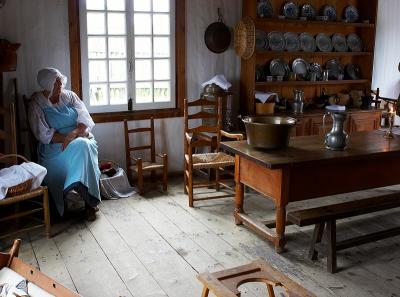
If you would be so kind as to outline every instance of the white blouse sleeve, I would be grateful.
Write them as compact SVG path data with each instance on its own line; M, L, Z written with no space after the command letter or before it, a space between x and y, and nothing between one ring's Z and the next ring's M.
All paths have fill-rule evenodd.
M95 124L90 115L85 105L82 100L81 100L74 92L70 91L70 97L72 106L75 108L78 114L77 123L81 123L85 125L88 129L90 133L91 129L95 126Z
M32 101L29 106L29 112L28 117L31 128L31 129L37 140L44 144L49 144L51 141L55 132L55 129L49 127L48 123L46 122L45 117L43 111L38 104L33 101Z

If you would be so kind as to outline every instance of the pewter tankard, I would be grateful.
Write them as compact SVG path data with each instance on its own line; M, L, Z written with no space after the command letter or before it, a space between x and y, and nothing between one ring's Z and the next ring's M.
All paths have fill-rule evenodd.
M348 141L348 134L344 130L344 123L346 119L347 114L343 112L329 112L324 114L323 121L324 132L325 130L325 118L328 114L332 117L333 121L333 126L331 131L325 135L325 145L326 149L333 150L343 150L346 148Z

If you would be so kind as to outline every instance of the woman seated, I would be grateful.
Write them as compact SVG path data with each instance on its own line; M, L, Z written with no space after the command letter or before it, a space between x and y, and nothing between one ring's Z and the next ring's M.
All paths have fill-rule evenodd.
M47 168L48 173L44 181L48 188L60 215L64 214L65 197L78 195L84 200L86 208L86 218L93 221L96 217L97 206L100 201L99 181L100 173L98 166L98 159L97 144L90 131L93 127L94 123L84 104L74 92L63 89L68 79L55 68L44 68L38 72L37 82L43 90L33 95L29 108L29 121L33 132L39 143L39 163Z

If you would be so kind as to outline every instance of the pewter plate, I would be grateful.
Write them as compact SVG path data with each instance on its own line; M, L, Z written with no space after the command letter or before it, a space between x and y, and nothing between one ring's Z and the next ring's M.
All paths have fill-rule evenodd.
M283 34L280 32L273 31L273 32L268 33L268 36L269 48L274 51L283 51L285 48L285 40Z
M336 8L334 6L330 5L324 5L322 9L322 15L328 17L328 21L336 21L337 19L337 15Z
M319 33L316 37L316 44L318 48L321 52L331 52L333 48L332 42L330 37L324 33Z
M269 66L270 74L273 76L280 76L287 77L290 71L290 69L288 65L285 60L279 59L276 59L272 60Z
M287 18L293 19L297 19L299 15L299 7L292 1L290 1L286 3L283 8L283 15Z
M344 10L344 14L343 12L344 19L348 22L357 22L359 19L359 13L356 7L351 5L348 5Z
M262 0L258 3L257 10L257 15L262 18L265 17L272 17L273 15L273 8L269 0Z
M347 43L346 38L343 34L337 33L332 36L332 44L336 52L346 52L348 51L348 47Z
M267 33L259 30L257 30L256 33L256 49L259 51L264 51L268 49L268 40Z
M316 18L316 11L312 4L306 3L307 4L303 4L301 8L301 15L302 17L306 17L308 20L312 20Z
M353 33L352 33L347 36L347 42L348 46L352 52L361 52L363 49L363 44L361 39L357 34Z
M289 32L288 32L284 34L285 42L285 49L288 51L292 52L296 51L300 51L300 42L299 37L297 33Z
M330 70L329 71L329 79L332 80L337 80L339 79L339 75L344 73L343 69L343 65L336 59L335 58L326 62L326 69Z
M301 33L299 37L301 50L302 50L305 52L315 52L317 47L316 44L315 38L311 35L308 33Z
M310 66L308 62L301 58L298 58L294 60L292 64L292 69L295 74L296 72L297 77L302 80L306 80L307 79Z

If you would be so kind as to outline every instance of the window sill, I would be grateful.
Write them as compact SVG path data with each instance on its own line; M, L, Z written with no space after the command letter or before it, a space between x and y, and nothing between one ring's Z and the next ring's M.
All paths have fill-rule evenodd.
M183 110L178 108L174 108L172 109L154 109L150 110L130 111L117 112L97 113L92 113L91 115L95 123L99 123L120 122L125 119L130 120L143 120L148 119L152 117L155 119L167 118L182 117L183 115Z

